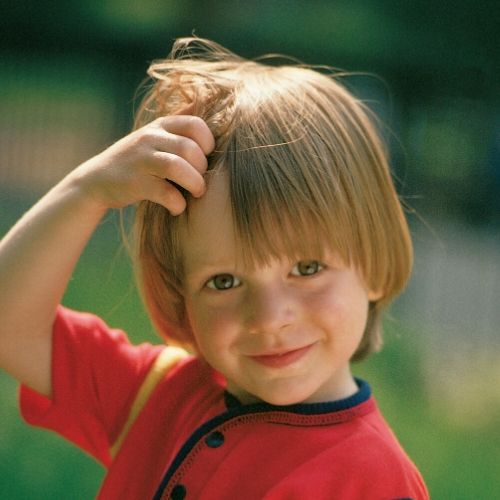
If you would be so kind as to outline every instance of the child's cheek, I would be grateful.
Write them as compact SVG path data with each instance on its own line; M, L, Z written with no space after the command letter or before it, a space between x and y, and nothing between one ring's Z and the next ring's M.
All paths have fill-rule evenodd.
M368 309L368 302L362 293L354 293L352 289L344 287L327 286L318 290L310 296L308 305L307 307L309 311L313 311L312 318L317 322L330 329L335 329L340 335L340 331L344 328L351 330L352 328L359 329L359 327L364 328Z
M326 283L325 285L309 291L304 297L307 304L307 310L317 311L318 315L335 316L343 315L348 306L347 304L348 298L343 290L339 287L332 286L331 284Z
M336 326L343 324L347 318L347 313L349 308L345 298L340 297L335 294L329 293L325 293L323 294L318 294L315 298L314 302L308 307L315 307L316 312L315 316L317 320L323 323L328 323L338 325Z
M213 345L225 340L236 333L238 328L238 310L232 305L231 301L224 302L220 300L209 302L193 303L189 311L190 320L195 336L199 342L204 344L208 342Z

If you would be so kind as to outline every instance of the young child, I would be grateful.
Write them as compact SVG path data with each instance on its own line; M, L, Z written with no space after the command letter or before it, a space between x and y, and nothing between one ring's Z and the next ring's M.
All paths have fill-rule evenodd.
M108 470L98 498L106 499L187 498L216 499L427 499L428 495L423 480L379 413L367 382L353 378L349 364L379 348L381 311L402 291L411 272L412 252L408 228L392 182L384 149L366 108L333 77L303 66L272 66L238 57L213 42L200 39L177 40L168 59L153 63L148 74L155 80L140 108L135 131L71 172L16 224L0 244L0 365L21 382L21 409L28 423L54 430L99 460ZM76 312L59 305L73 269L85 245L107 210L136 204L136 261L141 289L153 322L171 346L131 345L122 331L113 330L93 314ZM191 348L192 355L172 343Z

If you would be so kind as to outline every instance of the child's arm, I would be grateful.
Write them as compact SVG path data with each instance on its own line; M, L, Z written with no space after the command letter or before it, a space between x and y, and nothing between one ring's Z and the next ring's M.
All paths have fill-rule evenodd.
M205 185L202 175L207 166L206 155L214 148L214 139L205 122L194 116L177 115L159 119L132 133L70 173L21 218L0 243L0 367L25 384L45 395L51 395L51 332L56 310L80 255L99 222L108 209L123 207L145 199L161 204L176 215L185 209L185 200L180 191L164 179L170 180L186 189L196 197L204 193Z

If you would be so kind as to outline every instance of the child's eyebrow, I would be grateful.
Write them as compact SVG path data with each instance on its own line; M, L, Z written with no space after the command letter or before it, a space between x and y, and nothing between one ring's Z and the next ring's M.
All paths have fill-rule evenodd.
M206 256L200 257L196 257L192 259L186 259L184 263L184 271L186 276L195 277L199 275L203 275L217 272L233 270L237 269L234 260L228 259L211 259Z

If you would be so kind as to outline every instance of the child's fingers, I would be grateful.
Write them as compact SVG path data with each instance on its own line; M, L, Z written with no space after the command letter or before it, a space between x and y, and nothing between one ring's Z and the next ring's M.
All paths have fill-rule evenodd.
M155 146L159 153L168 153L176 155L185 160L195 168L198 172L203 173L206 171L208 163L205 155L201 148L193 139L171 133L163 133L162 137L158 137Z
M146 187L146 192L144 198L161 205L171 212L174 215L180 215L185 209L187 204L185 199L178 189L164 179L151 177Z
M199 117L190 115L175 115L173 116L162 117L156 120L159 126L160 126L169 133L190 138L198 144L204 154L207 155L211 153L215 146L215 140L212 133L204 120Z
M195 197L201 196L205 191L205 182L203 177L197 169L193 168L192 164L187 161L183 158L173 153L157 151L154 155L156 164L154 170L154 174L159 178L174 182L188 191Z

